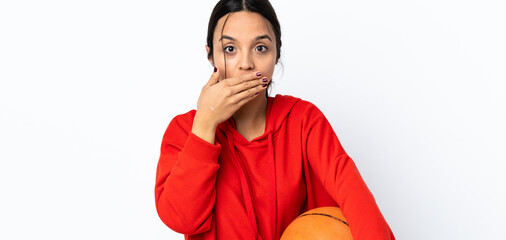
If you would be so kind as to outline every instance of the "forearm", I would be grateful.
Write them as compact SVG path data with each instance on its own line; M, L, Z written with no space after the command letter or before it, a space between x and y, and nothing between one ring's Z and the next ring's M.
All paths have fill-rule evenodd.
M177 232L188 234L195 234L209 230L212 217L212 210L215 204L216 192L215 185L217 174L219 168L218 161L220 146L212 145L195 135L190 134L186 143L181 151L175 152L170 151L161 155L158 167L157 176L157 182L155 194L157 210L162 221L169 227ZM166 164L172 160L176 164Z
M372 194L361 176L352 159L348 155L343 155L335 160L339 162L339 172L334 173L330 171L325 180L327 184L326 188L330 191L340 206L348 222L354 238L358 240L365 239L390 240L395 239L391 230L383 216Z

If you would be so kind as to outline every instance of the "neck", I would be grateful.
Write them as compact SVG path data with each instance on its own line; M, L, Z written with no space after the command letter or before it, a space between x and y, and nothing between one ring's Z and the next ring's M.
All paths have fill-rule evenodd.
M249 102L244 105L238 110L233 114L233 117L237 127L242 126L252 127L259 126L265 124L266 115L267 109L267 98L262 91L259 95Z

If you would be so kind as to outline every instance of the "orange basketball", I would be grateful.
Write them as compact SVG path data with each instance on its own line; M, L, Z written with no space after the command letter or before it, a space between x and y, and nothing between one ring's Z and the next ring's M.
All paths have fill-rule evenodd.
M353 238L347 222L339 207L322 207L310 210L302 214L289 224L285 230L280 240L309 240L313 239L324 240L352 240Z

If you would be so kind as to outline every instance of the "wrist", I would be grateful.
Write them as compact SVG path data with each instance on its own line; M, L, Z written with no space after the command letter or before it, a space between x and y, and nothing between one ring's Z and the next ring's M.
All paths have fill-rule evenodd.
M199 113L197 112L194 118L193 122L193 126L197 126L201 129L203 129L216 130L218 125L208 118L207 118L203 116L199 115Z
M213 124L211 120L210 122L209 120L196 115L194 119L191 132L202 139L212 144L214 144L215 139L215 135L217 127L217 124Z

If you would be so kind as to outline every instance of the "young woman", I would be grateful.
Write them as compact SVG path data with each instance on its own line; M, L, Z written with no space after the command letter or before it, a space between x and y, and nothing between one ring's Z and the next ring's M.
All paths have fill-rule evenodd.
M394 239L393 234L377 206L373 197L360 175L352 159L346 154L331 126L321 111L311 103L288 95L268 96L267 90L280 55L281 41L281 30L275 13L268 0L220 0L214 8L209 23L206 49L209 61L214 67L214 72L202 90L197 103L197 109L175 117L170 123L163 137L160 156L157 168L155 195L156 207L161 220L172 230L184 234L186 239L279 239L285 228L300 214L310 209L325 206L340 206L355 239Z

